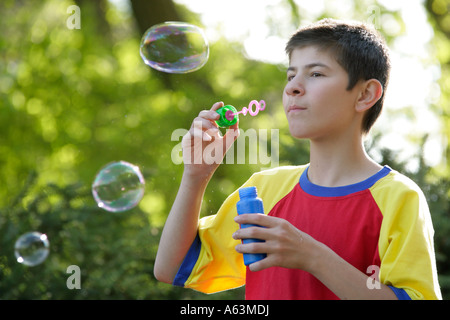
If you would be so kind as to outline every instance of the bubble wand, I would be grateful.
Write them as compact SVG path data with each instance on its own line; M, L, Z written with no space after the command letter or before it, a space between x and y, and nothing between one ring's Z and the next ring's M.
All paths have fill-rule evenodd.
M219 120L216 121L217 125L223 128L236 124L238 120L238 114L242 114L245 116L248 112L252 116L256 116L259 112L264 110L266 105L264 100L256 101L258 100L252 100L247 107L243 107L241 111L237 111L235 107L231 105L227 105L220 108L216 111L220 116ZM252 106L255 106L255 110L253 110Z

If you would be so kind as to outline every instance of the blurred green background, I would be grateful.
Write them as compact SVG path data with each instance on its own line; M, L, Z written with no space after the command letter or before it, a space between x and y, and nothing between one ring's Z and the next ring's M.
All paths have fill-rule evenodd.
M182 172L182 165L174 164L171 157L181 138L171 138L175 129L188 128L200 110L207 109L217 100L238 106L246 106L251 99L265 99L267 108L256 117L241 121L241 129L279 129L279 164L302 164L308 162L308 142L291 139L281 104L281 94L285 81L285 66L253 59L246 53L242 42L231 40L220 34L210 44L210 59L200 71L181 75L158 72L145 65L139 55L139 44L144 31L153 25L166 21L185 21L209 30L200 15L179 2L167 0L79 1L52 0L38 1L3 0L0 4L0 209L0 299L243 299L243 288L213 295L207 295L157 282L153 275L153 265L162 228L177 191ZM429 138L428 134L411 135L409 139L414 148L414 168L398 156L400 151L386 148L379 142L384 132L382 127L375 126L367 147L380 162L406 174L416 181L426 194L433 217L439 278L444 298L450 298L450 243L449 172L450 104L450 0L426 0L421 5L425 8L427 24L434 30L425 59L431 59L440 66L439 95L428 105L441 124L441 161L432 165L428 164L423 146ZM140 166L146 182L144 199L134 209L121 213L111 213L98 208L92 196L91 185L97 172L107 163L121 160ZM224 199L253 173L267 165L225 164L218 169L205 194L201 215L214 214ZM47 234L50 242L50 253L46 261L34 268L17 263L13 245L19 236L31 230ZM400 13L376 1L350 1L352 18L368 20L367 6L374 5L380 15L397 22L399 35L405 30ZM295 0L279 0L276 7L283 12L282 19L293 31L308 18ZM65 283L71 274L66 272L69 265L78 265L81 271L81 289L69 289ZM72 5L80 6L81 29L69 29L66 22L73 12L67 10ZM276 16L256 22L278 33ZM317 18L326 17L342 18L325 5L317 14ZM380 22L379 29L392 44L396 36ZM264 1L256 1L255 6L263 6Z

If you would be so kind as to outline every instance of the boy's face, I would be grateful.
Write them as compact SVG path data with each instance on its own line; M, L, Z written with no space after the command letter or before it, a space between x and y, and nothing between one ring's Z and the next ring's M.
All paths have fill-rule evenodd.
M347 132L353 126L361 127L361 120L355 110L355 106L359 93L357 84L351 91L346 90L348 83L348 75L331 54L325 51L318 50L314 47L295 48L291 54L290 65L287 72L287 83L283 92L283 103L292 136L299 138L320 139L331 137Z

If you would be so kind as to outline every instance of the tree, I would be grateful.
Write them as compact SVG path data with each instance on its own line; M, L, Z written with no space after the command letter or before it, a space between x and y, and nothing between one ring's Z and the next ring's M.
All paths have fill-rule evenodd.
M217 98L217 71L214 66L231 58L242 67L235 72L235 77L242 77L245 72L260 78L262 73L276 74L271 78L280 79L277 67L244 60L237 49L216 54L202 70L190 75L166 75L175 86L171 86L155 72L147 67L138 56L141 31L136 29L132 19L107 2L79 1L82 21L80 30L66 28L67 9L73 2L48 0L27 5L12 1L2 2L0 13L5 32L0 39L1 74L0 99L2 103L0 184L8 188L0 188L0 246L2 250L0 258L0 294L3 299L146 299L205 298L199 294L157 282L153 276L153 263L161 229L181 175L181 166L172 164L171 153L179 141L172 140L172 132L178 128L187 128L199 109L208 108ZM96 174L105 164L117 160L126 160L140 167L146 182L146 192L138 207L124 213L109 213L96 206L90 188ZM27 231L39 231L47 234L50 242L50 255L44 263L31 268L18 263L14 255L14 243L19 236ZM214 212L223 198L250 174L251 168L243 166L235 167L224 165L213 181L220 188L207 192L203 215ZM81 290L66 287L67 267L77 265L81 273ZM232 97L221 92L222 99L244 104L248 97ZM211 297L216 299L243 295L240 290ZM259 93L263 88L252 87L248 89ZM255 65L262 66L259 72Z
M449 199L450 193L450 181L449 177L450 167L450 148L448 143L444 151L446 162L442 168L430 169L426 176L427 184L422 187L426 188L431 209L434 213L434 223L436 230L436 241L438 265L438 271L440 274L440 283L445 296L449 297L450 291L450 277L448 273L450 269L450 261L449 257L450 249L450 227L449 223L450 211ZM441 75L440 86L441 94L439 103L434 108L441 118L447 142L450 140L450 50L450 21L449 17L450 1L446 0L426 0L425 5L428 12L429 19L435 33L434 42L434 47L436 51L436 56L439 60L441 69Z
M449 17L450 1L446 0L426 0L425 5L428 12L429 18L435 32L434 45L436 51L436 55L439 60L441 68L441 80L440 84L441 90L441 98L438 106L436 106L436 111L441 117L444 128L444 132L449 142L450 138L450 84L448 80L450 77L450 40L450 21ZM450 149L447 143L445 154L447 161L446 174L450 173L450 162L447 160L450 159Z

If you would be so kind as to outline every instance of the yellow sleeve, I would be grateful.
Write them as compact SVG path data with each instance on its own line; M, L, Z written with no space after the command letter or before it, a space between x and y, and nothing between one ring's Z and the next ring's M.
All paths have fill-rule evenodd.
M387 177L373 186L371 192L383 215L378 246L381 263L379 276L382 283L397 288L405 290L411 299L442 299L437 274L433 237L434 231L428 206L425 197L419 187L411 180L393 170Z
M238 229L239 225L235 223L233 218L237 215L235 205L239 197L238 192L234 192L225 201L216 215L207 216L199 220L198 233L196 238L183 262L178 272L173 284L178 286L182 286L205 293L214 293L238 287L245 284L245 269L242 256L237 253L233 248L240 242L232 238L232 234Z
M239 200L239 194L237 190L224 201L217 214L199 219L198 234L178 271L173 284L205 293L214 293L239 287L245 285L246 269L243 260L243 256L235 251L235 246L241 242L233 239L232 234L240 227L233 219L237 215L236 204ZM263 200L266 215L279 200L287 194L298 181L303 167L288 166L269 170L254 174L242 187L253 186L257 187L259 197Z

